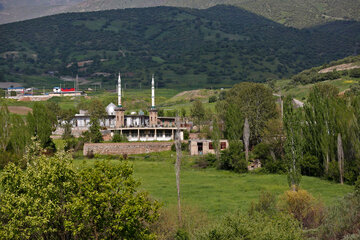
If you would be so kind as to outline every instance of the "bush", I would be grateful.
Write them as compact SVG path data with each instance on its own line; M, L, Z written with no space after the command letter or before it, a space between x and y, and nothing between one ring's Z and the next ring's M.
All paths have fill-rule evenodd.
M183 134L184 140L189 140L189 132L186 130L184 130Z
M209 221L206 213L195 207L186 205L182 205L181 213L182 217L182 221L180 224L178 221L178 211L177 206L174 205L160 210L160 215L159 220L151 225L150 229L157 235L157 239L162 240L185 239L195 239L195 233L209 225Z
M301 172L303 175L312 176L320 176L321 172L321 169L319 165L319 161L317 157L309 154L305 154L301 163Z
M355 68L357 69L351 69L349 72L349 76L352 77L356 78L360 78L360 68Z
M140 183L134 179L132 168L125 163L112 165L106 161L97 162L93 165L75 171L70 156L60 152L51 158L43 155L35 157L28 163L27 168L23 170L11 163L5 168L0 178L1 197L0 206L0 233L1 239L128 239L155 239L154 234L149 231L149 225L158 219L159 204L151 199L147 193L138 190Z
M189 143L182 142L181 145L181 150L184 151L188 151L189 149ZM175 144L172 144L171 149L172 151L176 152L176 148Z
M319 226L322 222L324 217L324 209L323 205L320 201L316 201L314 197L311 194L304 190L300 190L296 191L286 191L280 198L279 208L284 211L288 212L290 214L296 219L302 223L303 227L308 228L315 228Z
M217 101L217 97L215 95L208 98L210 99L208 101L209 103L213 103Z
M128 140L126 136L119 134L114 134L112 140L112 142L116 143L119 142L128 142Z
M19 163L20 162L20 158L16 155L10 152L4 151L0 151L0 169L4 169L8 163L9 164L11 162L15 163Z
M208 167L212 167L216 165L216 159L217 161L216 155L212 154L207 154L200 157L195 160L195 165L193 166L199 168L203 169Z
M329 240L336 239L342 239L345 235L353 234L359 233L360 229L360 197L355 194L349 194L340 200L334 205L328 209L326 219L325 217L324 222L320 228L319 233L319 239ZM346 239L354 239L353 236L349 235ZM356 239L360 238L355 238Z
M75 152L83 149L84 143L82 138L70 138L66 140L65 139L65 144L64 149L65 151L69 151L71 150L75 151Z
M355 189L355 194L360 197L360 176L358 176L357 181L355 183L355 188L354 191Z
M90 151L88 151L86 155L87 158L91 159L95 157L95 156L92 150Z
M225 150L224 149L221 153L220 159L217 165L218 169L229 170L231 170L239 173L243 173L248 171L247 167L248 163L245 158L245 154L242 150L243 146L241 142L231 142L229 148Z
M268 214L273 214L277 211L276 204L276 196L270 192L262 191L259 197L259 201L256 203L252 203L250 210L250 213L259 212L264 212Z
M256 212L253 215L238 213L227 216L220 221L214 226L199 234L197 239L216 240L234 239L269 240L298 240L302 239L302 230L298 221L297 221L287 214L278 213L270 216L264 213Z

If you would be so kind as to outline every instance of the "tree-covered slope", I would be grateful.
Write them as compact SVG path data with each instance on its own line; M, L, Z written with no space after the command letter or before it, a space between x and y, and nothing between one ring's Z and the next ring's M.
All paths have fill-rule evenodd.
M95 11L109 9L136 8L142 7L165 6L170 6L196 8L207 8L223 4L237 6L272 20L286 25L300 28L312 26L335 20L360 20L360 0L274 0L190 0L149 0L145 1L141 0L85 0L77 5L72 11Z
M82 12L130 8L140 8L160 6L166 6L196 8L203 9L223 4L237 6L282 24L299 28L303 28L337 20L360 20L360 0L145 0L53 0L49 1L39 0L0 0L0 23L4 23L22 20L49 15L57 13L70 12ZM75 7L72 5L78 3Z
M129 86L137 87L141 84L148 85L150 73L156 72L159 87L174 87L193 88L217 86L229 86L242 81L265 81L266 79L287 77L302 70L350 55L354 52L354 48L360 40L360 22L336 22L317 29L299 30L281 25L236 7L218 6L203 10L164 7L105 11L101 12L63 14L0 26L0 69L3 73L2 81L20 81L25 78L17 74L34 75L58 71L60 75L80 75L113 87L114 81L114 74L122 70ZM342 32L332 31L340 27Z

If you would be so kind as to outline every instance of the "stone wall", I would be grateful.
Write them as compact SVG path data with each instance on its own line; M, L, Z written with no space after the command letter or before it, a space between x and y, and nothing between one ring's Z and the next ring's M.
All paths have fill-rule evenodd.
M84 144L83 154L86 155L92 151L95 154L107 155L138 154L154 152L158 152L171 150L171 145L172 147L173 142L129 142L127 143L88 143Z

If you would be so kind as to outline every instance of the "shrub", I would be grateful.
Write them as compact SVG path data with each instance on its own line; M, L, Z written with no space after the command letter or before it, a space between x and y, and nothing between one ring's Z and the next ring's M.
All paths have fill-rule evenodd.
M311 194L304 190L300 190L296 191L286 191L280 198L279 208L284 211L288 212L290 214L296 219L302 223L303 227L308 228L315 228L319 226L322 222L324 217L324 209L323 205L320 201L316 201L314 197Z
M270 192L262 191L259 197L259 201L256 203L252 203L250 210L250 213L259 212L264 212L270 214L272 214L276 212L277 211L276 204L276 196Z
M360 197L355 194L349 194L340 200L334 205L328 209L326 219L325 217L324 222L320 228L319 233L319 239L330 240L337 239L341 239L346 235L359 233L360 227ZM351 235L346 238L349 239L360 239L358 238L351 238L355 236L351 236Z
M320 176L321 172L321 169L319 165L319 161L317 157L309 154L305 154L304 158L303 156L303 160L301 163L301 172L303 175L312 176Z
M127 140L126 136L119 134L114 134L112 140L112 142L116 143L119 142L128 142L128 138Z
M160 213L159 220L151 225L150 229L157 235L157 239L162 240L185 239L195 239L195 233L203 229L208 226L209 222L208 218L206 213L195 207L186 205L182 205L181 213L182 215L182 221L179 225L178 218L178 211L177 206L174 205L167 208L160 209Z
M184 140L188 140L189 138L189 132L186 130L185 129L183 133L184 136Z
M231 170L232 170L239 173L247 172L247 170L248 162L246 161L244 152L242 151L243 147L242 143L240 142L230 142L230 145L228 149L222 151L221 154L219 162L217 164L218 169Z
M302 230L298 221L286 214L278 213L270 216L264 213L256 212L253 214L243 214L238 212L238 213L227 216L220 221L215 226L210 228L203 232L198 234L198 239L215 240L238 239L274 240L298 240L302 239Z
M187 151L189 148L189 144L184 142L182 142L181 145L181 150L183 151ZM176 147L174 143L173 145L172 143L171 150L175 152L176 151Z
M356 78L360 78L360 68L355 68L357 69L351 69L349 72L349 76L352 77Z
M195 164L194 167L200 168L204 169L203 168L211 167L215 166L216 162L216 155L212 154L207 154L200 157L195 160Z
M95 157L95 156L92 150L90 151L88 151L86 155L87 158L91 159Z
M217 97L214 95L212 96L210 96L208 101L209 103L213 103L217 101Z

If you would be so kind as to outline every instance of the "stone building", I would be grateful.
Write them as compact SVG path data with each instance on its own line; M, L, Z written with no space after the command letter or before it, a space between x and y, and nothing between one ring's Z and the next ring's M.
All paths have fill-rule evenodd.
M189 141L190 154L193 155L205 155L210 153L211 154L215 154L215 150L213 146L212 140L198 139L193 139ZM223 150L228 148L229 146L229 144L227 140L220 140L220 149Z

